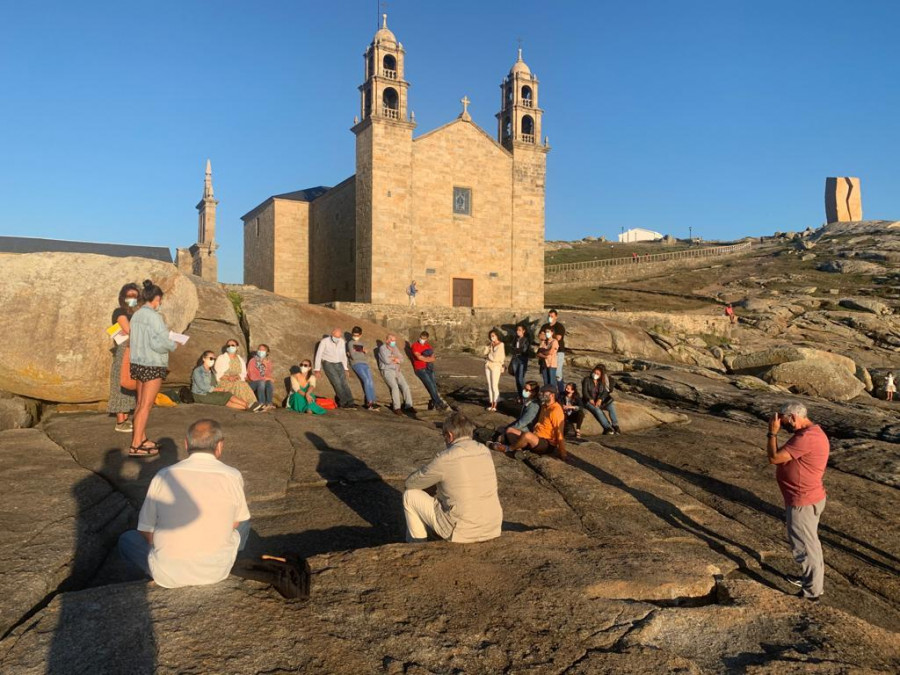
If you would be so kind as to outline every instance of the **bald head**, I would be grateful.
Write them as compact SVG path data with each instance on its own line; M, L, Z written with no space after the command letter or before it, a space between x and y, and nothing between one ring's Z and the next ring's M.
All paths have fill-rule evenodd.
M219 445L224 443L224 434L220 423L211 419L200 419L193 423L188 429L185 441L186 448L189 453L200 452L215 453L221 449Z
M341 328L335 327L331 333L331 336L336 338L340 338L343 336L343 332Z

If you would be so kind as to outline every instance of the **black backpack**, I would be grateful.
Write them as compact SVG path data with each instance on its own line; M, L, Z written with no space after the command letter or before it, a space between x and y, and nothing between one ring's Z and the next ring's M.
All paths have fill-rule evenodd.
M282 556L263 555L258 558L250 558L238 559L231 570L232 574L244 579L248 579L270 584L286 599L297 599L304 600L309 599L311 579L311 571L308 562L302 557L292 554L287 554Z

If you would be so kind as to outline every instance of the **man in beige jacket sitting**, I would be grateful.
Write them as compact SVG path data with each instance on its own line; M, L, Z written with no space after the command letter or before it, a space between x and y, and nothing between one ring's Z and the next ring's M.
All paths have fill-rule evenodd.
M458 543L466 543L484 541L500 536L503 515L498 495L497 479L491 452L487 447L472 438L474 424L461 413L455 411L447 417L442 427L446 447L429 463L413 473L406 480L403 502L407 527L406 540L411 543L427 541L428 528L444 539ZM436 485L436 494L434 498L423 490Z

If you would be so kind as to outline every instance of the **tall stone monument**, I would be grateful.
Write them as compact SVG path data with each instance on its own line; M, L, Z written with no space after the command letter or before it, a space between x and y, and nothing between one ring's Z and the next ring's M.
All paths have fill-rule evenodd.
M196 207L199 213L198 222L198 241L188 249L180 248L176 250L176 266L183 272L198 276L208 281L217 282L217 259L216 252L218 245L215 241L216 207L218 202L214 197L212 182L211 161L207 159L203 196Z
M826 177L825 197L826 223L859 221L863 219L861 202L860 179L856 177Z

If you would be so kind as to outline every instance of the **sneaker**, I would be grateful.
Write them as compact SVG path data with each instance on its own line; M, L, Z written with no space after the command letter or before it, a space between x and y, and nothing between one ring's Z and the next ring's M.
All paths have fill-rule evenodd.
M400 409L393 409L394 414L399 416L403 416L404 415L404 411Z
M380 410L380 406L378 404L374 403L369 403L365 406L367 410L370 410L375 411Z
M418 413L417 409L411 406L408 407L404 409L404 411L409 414L414 415Z
M786 576L785 579L787 582L795 586L802 588L804 584L803 579L798 577L792 576Z
M802 590L797 595L798 598L807 600L812 603L819 603L822 595L816 596L806 596Z
M258 403L253 403L249 408L250 412L254 413L258 413L264 411L265 407L262 405Z
M617 435L621 435L621 431L619 427L620 426L615 425L617 426L613 426L613 430L616 436Z
M120 423L116 423L115 428L115 432L131 433L133 430L133 423L129 419L124 422Z
M435 406L434 407L434 402L430 400L427 405L427 410L433 410Z

